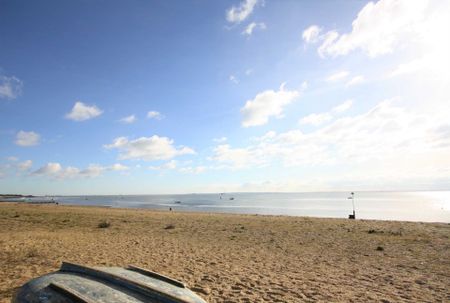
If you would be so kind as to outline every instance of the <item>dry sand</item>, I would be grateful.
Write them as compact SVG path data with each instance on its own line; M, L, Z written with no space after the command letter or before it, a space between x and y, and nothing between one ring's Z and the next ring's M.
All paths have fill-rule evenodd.
M8 302L15 289L32 278L58 269L63 260L89 265L124 266L132 264L147 268L186 282L189 287L209 302L440 302L450 302L450 225L446 224L307 218L300 217L183 213L157 211L47 205L22 205L10 203L0 203L0 302ZM97 227L103 219L112 224L107 228Z

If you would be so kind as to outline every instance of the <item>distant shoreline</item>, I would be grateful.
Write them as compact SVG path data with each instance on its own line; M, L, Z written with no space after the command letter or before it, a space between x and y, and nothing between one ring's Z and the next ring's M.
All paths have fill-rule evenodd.
M247 213L208 211L193 210L185 209L173 208L170 211L169 208L133 207L118 207L105 205L75 204L63 204L55 202L34 202L6 201L0 199L0 204L10 204L38 206L54 205L60 207L88 209L105 209L131 211L139 211L161 213L195 214L204 215L224 215L250 217L254 216L258 217L276 217L316 219L321 220L339 220L348 221L387 222L408 223L431 224L450 224L449 222L431 221L411 221L407 220L375 219L356 218L356 220L350 220L344 217L335 217L313 216L300 215L278 214L269 214Z

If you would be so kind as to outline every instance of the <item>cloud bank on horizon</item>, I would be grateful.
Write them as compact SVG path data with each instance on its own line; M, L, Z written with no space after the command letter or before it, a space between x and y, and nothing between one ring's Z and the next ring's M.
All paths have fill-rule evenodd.
M152 14L152 4L147 4L149 15L120 29L115 37L101 22L114 26L104 14L99 20L86 16L87 25L95 28L90 41L82 29L62 21L59 34L74 33L68 44L55 49L49 40L35 41L33 30L24 39L31 51L53 53L38 60L30 57L26 70L20 66L21 58L17 53L16 37L25 30L15 25L20 21L17 16L26 9L10 3L0 14L0 26L11 28L12 34L4 37L6 53L0 54L0 186L9 192L73 194L220 192L231 191L415 190L450 189L450 70L450 39L446 31L450 26L450 4L445 1L378 0L362 4L346 3L316 3L312 5L274 1L240 0L228 7L204 5L211 12L204 21L194 21L185 15L175 16L170 9ZM176 37L168 37L163 25L176 16L180 18L166 30L177 30ZM42 8L37 18L46 19L42 28L55 26ZM127 6L124 17L134 21L139 12ZM69 7L56 4L62 16L71 14ZM322 14L324 4L336 6L327 16ZM72 53L71 45L79 43L80 49ZM187 5L179 11L195 9Z

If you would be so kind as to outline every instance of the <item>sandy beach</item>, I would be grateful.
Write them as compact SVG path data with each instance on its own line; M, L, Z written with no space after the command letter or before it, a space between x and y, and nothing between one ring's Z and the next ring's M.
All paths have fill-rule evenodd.
M28 205L12 203L0 203L0 302L9 302L14 290L32 278L58 269L62 261L66 261L95 266L124 266L132 264L150 269L183 281L194 291L209 302L448 302L450 298L450 224L310 218L297 217L165 212L159 211L47 205ZM111 224L108 228L98 228L102 220Z

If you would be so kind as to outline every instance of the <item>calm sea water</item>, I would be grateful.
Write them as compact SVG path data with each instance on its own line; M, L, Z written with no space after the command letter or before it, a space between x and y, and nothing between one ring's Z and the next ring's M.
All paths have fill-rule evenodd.
M175 211L190 211L282 215L343 218L347 218L352 211L352 201L348 198L350 194L346 192L328 192L326 193L227 193L222 195L218 194L151 195L95 196L57 196L53 198L62 204L79 205L91 205L124 208L136 208L167 209L171 208ZM355 192L355 206L357 218L364 219L397 220L433 222L443 222L450 223L450 191L435 191L431 192ZM34 198L42 201L42 198Z

